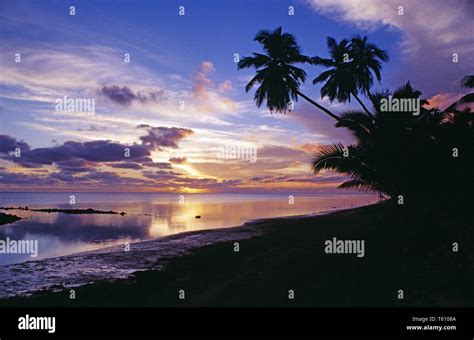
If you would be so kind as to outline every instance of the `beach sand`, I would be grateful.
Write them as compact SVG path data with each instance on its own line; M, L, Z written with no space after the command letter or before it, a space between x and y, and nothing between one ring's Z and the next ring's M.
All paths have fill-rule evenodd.
M96 283L76 288L74 301L69 298L69 290L58 292L42 292L29 297L16 297L0 301L0 306L185 306L243 307L306 306L316 307L413 306L425 307L434 306L451 307L474 306L474 285L473 224L464 217L453 218L440 216L404 214L398 207L385 203L316 216L271 219L252 222L266 231L263 235L239 241L239 252L234 251L234 242L224 242L203 247L192 253L172 260L162 271L153 270L135 273L133 277L113 282ZM365 240L365 256L360 258L353 254L325 254L325 241L335 237L340 240ZM453 242L459 242L459 251L453 251ZM179 290L184 290L184 299L179 299ZM289 290L294 291L294 299L289 299ZM403 290L403 299L399 299L399 290Z

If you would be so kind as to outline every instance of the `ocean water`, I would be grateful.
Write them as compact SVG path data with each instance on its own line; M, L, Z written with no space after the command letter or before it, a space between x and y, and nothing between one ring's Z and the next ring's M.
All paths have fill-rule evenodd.
M247 221L264 218L313 214L374 203L377 199L376 195L352 194L295 195L292 204L289 195L275 194L271 195L211 194L184 194L118 193L75 193L76 203L71 206L69 194L63 193L0 193L0 207L13 207L77 209L92 209L108 211L125 212L125 216L117 215L89 214L77 215L16 210L0 211L22 217L20 221L0 226L0 239L37 241L38 255L34 258L29 254L0 254L0 280L4 284L0 288L0 298L55 286L75 286L101 280L125 277L133 272L161 266L165 260L205 245L224 240L233 240L251 237L259 232L250 224L242 225ZM125 244L130 244L130 251L124 251ZM219 231L210 232L213 228Z

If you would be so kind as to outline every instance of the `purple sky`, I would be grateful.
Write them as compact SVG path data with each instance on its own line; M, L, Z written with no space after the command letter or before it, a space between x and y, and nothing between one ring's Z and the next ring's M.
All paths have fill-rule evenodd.
M352 138L346 131L334 128L334 122L300 99L291 113L271 115L264 107L258 109L253 102L253 93L245 93L244 88L254 70L238 71L234 59L236 53L243 57L261 49L252 39L258 30L279 27L295 35L305 54L327 57L326 36L333 36L338 40L361 33L389 53L390 60L382 70L382 83L374 85L374 90L393 89L409 80L435 106L444 107L467 91L459 88L459 79L474 72L474 3L468 0L364 1L336 0L298 1L290 5L285 1L203 1L198 2L152 1L111 3L103 1L76 1L75 16L70 15L70 5L60 1L2 1L0 7L0 188L5 191L34 191L38 190L218 192L246 192L269 191L300 192L333 191L346 177L333 173L311 174L310 159L321 145L337 142L350 143ZM305 66L309 79L301 90L337 113L358 108L354 102L344 104L319 98L319 86L312 86L311 81L323 68ZM65 107L58 109L58 100L65 98L94 100L94 112ZM233 157L218 151L233 149L250 156ZM185 16L178 15L180 5L185 5ZM294 6L294 15L289 15L289 6ZM22 150L19 158L14 153L15 149ZM453 62L453 54L457 54L458 62ZM125 55L130 55L130 62L125 62Z

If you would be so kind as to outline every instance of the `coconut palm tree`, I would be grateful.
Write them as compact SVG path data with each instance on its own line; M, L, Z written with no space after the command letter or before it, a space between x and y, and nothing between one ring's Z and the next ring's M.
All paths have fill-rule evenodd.
M354 188L377 192L393 197L398 193L408 191L407 180L399 175L404 174L409 166L406 160L407 155L411 155L409 150L411 144L416 145L416 140L424 137L420 132L412 133L420 123L420 118L414 117L412 113L406 112L387 112L380 109L380 98L390 95L394 98L419 98L422 93L412 88L409 82L391 93L373 93L370 98L374 108L374 113L370 115L363 111L347 111L340 116L341 120L336 123L336 127L343 127L349 130L356 139L356 143L345 147L341 143L323 147L314 157L312 164L313 171L317 173L322 170L333 170L350 175L351 179L341 184L339 188ZM422 117L427 114L427 110L423 108L421 112ZM426 100L420 100L422 106Z
M467 206L474 186L469 179L472 175L474 160L474 121L472 113L468 107L462 111L447 112L434 108L429 109L422 106L419 115L415 116L409 112L394 112L381 110L380 98L390 95L394 98L408 98L419 99L421 105L427 104L426 100L421 99L421 92L416 90L409 82L392 92L370 94L375 122L365 111L351 111L341 114L336 126L347 128L354 136L357 142L347 146L336 144L322 147L315 155L312 164L313 171L332 170L349 175L350 179L339 186L341 188L355 188L361 190L376 192L391 198L397 198L402 195L410 207L417 207L421 203L433 211L459 211L460 207Z
M254 100L259 108L265 102L271 112L286 112L291 101L297 101L300 96L319 109L333 118L339 120L338 116L300 92L300 86L306 79L306 72L302 69L293 65L299 63L310 63L312 59L302 54L294 36L288 33L283 32L281 26L273 31L263 30L259 31L254 40L261 44L265 53L253 53L253 56L242 58L238 64L238 69L254 67L256 70L256 74L245 87L246 92L250 91L254 86L259 85L254 95Z
M389 58L387 52L379 48L374 44L368 42L366 37L357 36L351 39L350 50L350 55L352 56L355 74L355 78L358 88L366 95L370 95L370 88L372 87L374 80L372 73L374 74L379 83L381 80L381 74L382 62L388 62Z
M366 37L356 36L349 41L344 39L338 43L333 37L327 37L327 44L331 58L324 58L317 56L311 59L314 65L322 65L331 69L323 72L313 80L313 84L325 82L321 90L321 97L327 96L331 102L336 99L340 102L345 102L350 101L352 95L356 99L366 113L373 118L372 114L367 108L358 96L359 91L370 97L370 90L374 81L374 76L380 83L381 77L381 62L388 62L388 56L386 52L375 45L368 42Z
M327 37L327 44L331 58L322 58L317 56L311 59L313 65L322 65L331 69L323 72L313 80L313 84L324 82L326 83L321 88L321 97L328 97L331 102L336 99L340 102L345 102L350 101L351 94L357 90L355 80L351 73L351 64L349 60L349 41L345 39L342 40L338 43L333 37Z

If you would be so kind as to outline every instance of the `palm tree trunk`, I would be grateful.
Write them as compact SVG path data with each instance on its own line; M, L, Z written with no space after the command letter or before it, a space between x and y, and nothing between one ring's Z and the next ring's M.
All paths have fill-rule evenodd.
M302 97L307 101L315 106L330 116L334 119L338 121L341 121L341 119L330 111L316 102L314 101L310 98L298 91L297 90L297 94Z
M374 121L375 119L374 115L370 112L360 99L355 93L356 92L352 92L353 97L357 100L366 113L370 116L371 116L371 117Z

